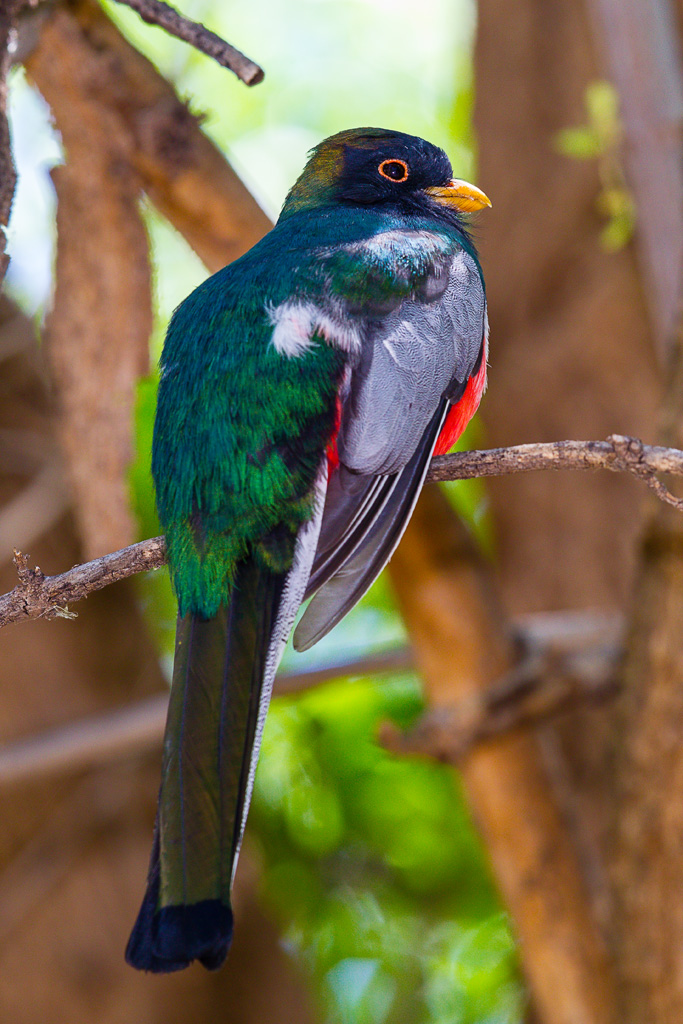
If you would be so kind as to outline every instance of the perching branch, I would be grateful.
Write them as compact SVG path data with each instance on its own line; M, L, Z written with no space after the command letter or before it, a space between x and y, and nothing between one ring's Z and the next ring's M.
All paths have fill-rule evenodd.
M671 448L644 445L640 440L612 434L607 441L568 441L520 445L507 448L457 453L434 458L427 477L428 481L447 481L550 469L579 470L600 468L630 473L645 481L663 501L683 511L683 501L672 495L655 475L661 472L683 477L683 451ZM39 568L29 569L27 556L15 551L19 583L12 591L0 597L0 628L10 623L37 618L72 617L67 604L77 601L110 584L141 572L156 569L165 564L165 543L162 536L143 541L76 567L59 575L45 576Z
M434 458L428 477L429 480L440 481L502 475L550 469L557 470L604 469L630 473L640 478L665 502L683 512L683 501L674 497L656 476L657 472L683 476L683 451L666 447L645 445L638 439L612 433L606 441L563 441L520 445L483 451L469 451Z
M32 569L28 567L28 558L16 550L14 556L19 582L13 591L0 597L0 627L11 622L37 618L76 617L68 608L68 602L77 601L110 584L138 573L158 568L165 563L165 542L162 536L134 544L113 553L75 567L60 575L45 577L39 567Z
M229 69L248 86L260 83L264 77L264 70L244 54L200 23L192 21L161 0L117 0L136 11L145 22L156 25L214 59L222 66Z

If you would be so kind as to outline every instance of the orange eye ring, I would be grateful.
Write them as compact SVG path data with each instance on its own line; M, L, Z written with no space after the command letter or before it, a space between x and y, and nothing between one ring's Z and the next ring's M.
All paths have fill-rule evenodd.
M403 160L395 158L391 158L383 161L378 168L378 173L383 177L393 182L399 183L404 182L409 178L409 169L407 163Z

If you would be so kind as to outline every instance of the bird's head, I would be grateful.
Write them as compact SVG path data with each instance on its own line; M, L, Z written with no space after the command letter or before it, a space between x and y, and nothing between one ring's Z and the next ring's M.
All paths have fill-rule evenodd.
M375 206L389 206L408 212L450 212L456 215L472 212L491 205L486 195L475 186L454 177L450 162L444 151L421 138L390 130L374 128L360 128L343 131L326 139L313 149L304 170L288 194L281 216L332 205Z

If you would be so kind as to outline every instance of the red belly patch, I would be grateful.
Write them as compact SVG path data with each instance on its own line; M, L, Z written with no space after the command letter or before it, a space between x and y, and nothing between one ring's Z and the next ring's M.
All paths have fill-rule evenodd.
M336 403L334 432L327 446L326 450L328 465L328 479L337 468L339 464L339 457L337 445L337 438L341 423L342 409L341 397L337 394Z
M465 391L461 399L449 410L443 427L436 443L433 454L438 455L447 454L462 434L472 417L478 409L486 384L486 372L487 344L484 338L484 352L480 367L476 375L469 378Z

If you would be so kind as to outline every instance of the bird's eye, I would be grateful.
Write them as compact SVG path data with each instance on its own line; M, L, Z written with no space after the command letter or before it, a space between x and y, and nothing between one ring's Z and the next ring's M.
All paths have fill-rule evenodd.
M390 180L397 182L401 182L406 181L409 175L408 165L405 161L397 159L384 160L379 166L378 171L380 175Z

